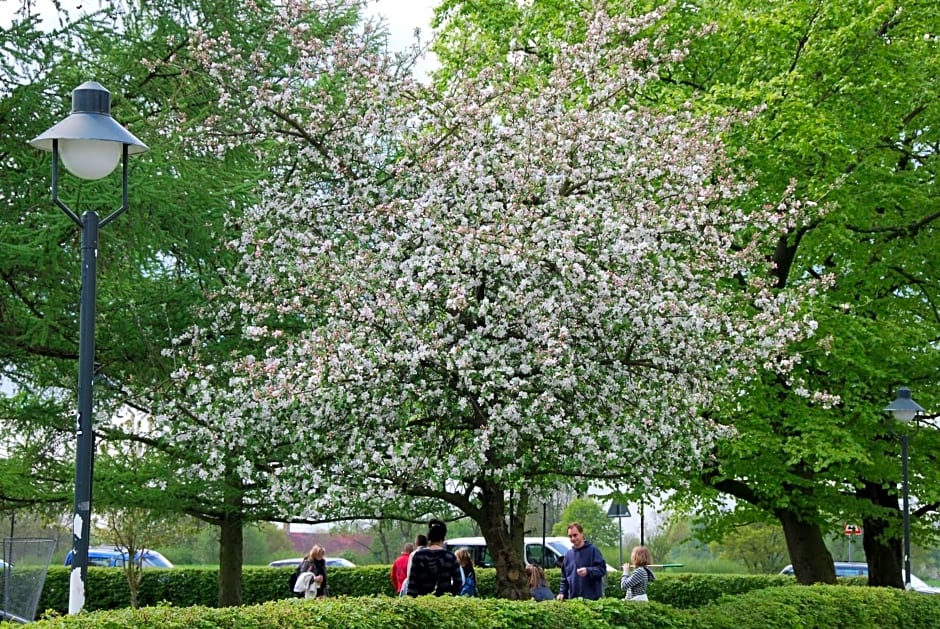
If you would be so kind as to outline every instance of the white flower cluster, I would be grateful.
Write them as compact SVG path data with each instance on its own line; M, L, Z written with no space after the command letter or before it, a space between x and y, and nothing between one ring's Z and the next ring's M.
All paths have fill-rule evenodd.
M788 344L813 332L814 323L799 316L799 296L772 290L763 253L781 231L801 220L803 206L787 199L747 213L734 203L749 185L732 177L719 135L728 120L703 118L690 107L667 113L635 103L628 95L682 51L658 51L652 42L630 43L657 15L634 21L598 13L583 43L566 45L545 80L532 81L533 60L518 56L471 79L456 77L438 91L418 87L354 27L339 26L327 44L296 24L295 3L287 2L282 32L292 37L299 57L280 82L255 85L248 110L224 97L219 104L228 125L249 124L254 133L290 146L294 169L265 188L241 238L232 244L244 254L227 300L211 327L195 337L206 344L240 330L244 345L214 372L194 366L205 350L199 342L180 344L191 363L177 374L187 382L193 420L177 427L181 440L206 449L204 476L235 471L247 482L267 482L270 498L296 511L353 512L367 500L388 501L401 494L462 500L492 486L548 487L565 478L618 478L693 469L719 430L701 418L702 411L734 397L740 384L762 366L786 372L800 357L783 357ZM224 38L195 37L198 49L223 85L241 85L245 61ZM326 9L333 3L310 2L309 10Z

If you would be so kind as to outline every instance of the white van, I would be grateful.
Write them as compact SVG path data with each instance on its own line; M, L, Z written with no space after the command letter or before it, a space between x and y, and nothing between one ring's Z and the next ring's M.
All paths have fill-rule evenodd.
M553 568L560 567L565 555L572 545L568 537L554 536L543 537L524 537L524 559L525 563L540 565L544 568ZM487 548L485 539L480 535L479 537L471 537L455 538L445 540L445 547L452 551L467 547L476 566L485 567L494 567L494 562ZM608 564L607 569L608 573L620 571Z

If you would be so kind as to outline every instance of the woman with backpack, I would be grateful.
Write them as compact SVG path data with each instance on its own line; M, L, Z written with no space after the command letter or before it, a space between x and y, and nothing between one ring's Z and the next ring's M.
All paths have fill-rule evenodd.
M460 548L454 553L460 565L461 572L463 579L463 583L458 596L469 596L473 597L477 596L477 591L474 564L468 548Z
M297 570L297 576L292 588L294 592L306 598L321 598L326 596L328 587L327 582L325 555L325 548L315 544L306 555Z

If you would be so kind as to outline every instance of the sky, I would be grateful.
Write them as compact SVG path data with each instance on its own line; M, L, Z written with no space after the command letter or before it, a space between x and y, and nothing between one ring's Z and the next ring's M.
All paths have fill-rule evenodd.
M433 8L438 4L438 0L376 0L370 7L373 15L380 15L385 18L389 28L389 47L392 51L405 49L413 40L415 28L419 28L421 32L421 41L425 42L430 38L431 32L430 22L433 15ZM415 74L420 78L436 66L436 60L432 57L427 57L416 65Z
M376 0L371 4L372 14L384 16L389 25L391 37L390 46L394 49L401 49L410 42L415 28L421 28L422 40L426 40L431 31L430 23L433 13L433 8L438 2L434 0Z

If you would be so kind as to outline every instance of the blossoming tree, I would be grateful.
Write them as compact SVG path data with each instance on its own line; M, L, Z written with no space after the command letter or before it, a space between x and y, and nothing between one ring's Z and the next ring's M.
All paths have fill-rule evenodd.
M665 113L642 105L645 81L680 53L660 50L639 35L660 16L618 19L596 9L582 43L560 45L550 72L538 81L529 70L537 60L521 55L471 77L455 76L434 89L416 83L376 41L376 32L352 19L323 39L310 24L357 9L360 2L284 2L282 21L271 37L290 37L296 57L273 59L241 49L223 36L194 36L207 71L232 91L220 101L217 131L239 140L280 137L285 163L261 188L263 201L243 220L243 236L231 245L244 254L210 328L194 330L182 347L187 366L176 374L191 394L173 431L207 453L204 475L237 444L259 447L288 433L296 446L274 470L272 500L299 514L380 515L385 504L408 498L437 500L478 522L494 558L501 595L528 598L522 567L522 524L532 497L554 487L607 479L648 486L655 475L677 475L694 468L717 430L699 411L734 403L736 387L758 366L787 370L780 350L813 329L795 294L771 291L765 252L784 228L802 219L801 204L780 198L746 214L734 202L749 186L729 169L720 135L730 120L702 118L689 107ZM239 332L246 342L222 363L201 360L203 347ZM280 68L282 80L251 82L261 64ZM245 480L260 471L244 465Z

